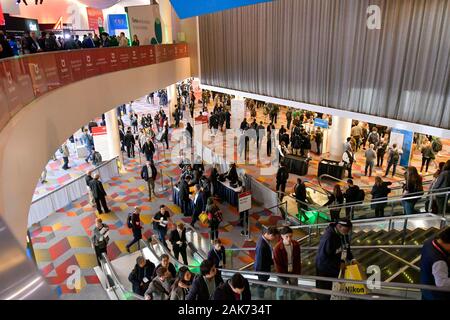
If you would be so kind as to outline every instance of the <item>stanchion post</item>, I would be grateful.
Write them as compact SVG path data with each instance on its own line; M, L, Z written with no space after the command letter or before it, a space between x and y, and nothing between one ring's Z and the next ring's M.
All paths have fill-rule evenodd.
M163 171L164 170L160 169L160 178L161 180L160 185L159 192L163 192L167 190L167 189L164 185L163 175Z

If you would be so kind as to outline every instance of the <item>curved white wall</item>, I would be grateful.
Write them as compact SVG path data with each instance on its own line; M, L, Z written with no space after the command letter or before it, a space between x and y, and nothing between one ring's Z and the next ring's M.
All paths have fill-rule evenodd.
M110 73L87 79L68 85L50 92L35 100L20 111L7 125L0 133L0 214L20 243L25 244L28 212L35 187L42 170L55 150L75 131L90 120L117 106L174 83L180 80L190 77L190 58L183 58L163 63Z

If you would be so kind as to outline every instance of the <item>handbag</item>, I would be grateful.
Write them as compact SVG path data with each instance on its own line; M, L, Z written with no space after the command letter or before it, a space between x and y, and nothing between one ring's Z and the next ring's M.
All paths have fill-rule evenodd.
M207 224L208 222L208 214L206 212L202 212L199 216L199 219L202 224Z

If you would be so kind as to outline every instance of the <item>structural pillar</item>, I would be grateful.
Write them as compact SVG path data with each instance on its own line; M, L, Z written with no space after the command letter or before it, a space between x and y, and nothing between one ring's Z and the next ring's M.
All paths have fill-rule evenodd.
M102 159L107 160L117 157L119 158L119 169L124 173L123 160L123 155L121 151L120 144L120 139L118 122L116 112L115 108L105 113L105 118L107 133L107 140L108 148L109 152L108 159Z
M330 153L330 160L341 160L344 152L344 144L346 141L347 137L350 137L351 130L352 124L352 119L342 118L344 117L332 116L332 125L330 131L329 137Z
M245 102L244 98L237 97L231 100L231 128L234 129L239 129L241 123L244 119L246 117L246 113Z
M159 0L159 4L160 14L162 22L163 34L163 43L166 44L170 44L173 42L172 25L172 4L171 6L170 0Z
M174 84L167 87L168 100L168 104L169 116L168 114L169 121L169 125L170 125L174 124L173 113L174 112L177 101L176 84Z

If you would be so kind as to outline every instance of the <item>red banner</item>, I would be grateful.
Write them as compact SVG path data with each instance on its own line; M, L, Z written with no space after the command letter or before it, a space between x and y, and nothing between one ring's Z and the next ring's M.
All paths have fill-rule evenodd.
M87 10L87 14L89 29L97 30L98 32L99 28L104 28L104 22L103 11L95 8L87 7L86 10Z
M1 3L0 4L0 25L5 25L5 21L2 8Z
M178 44L176 45L160 45L156 46L150 45L137 47L117 48L104 48L64 51L31 55L26 55L20 58L0 60L0 130L19 111L33 100L49 91L68 84L91 77L120 70L155 64L161 62L187 57L187 44Z

